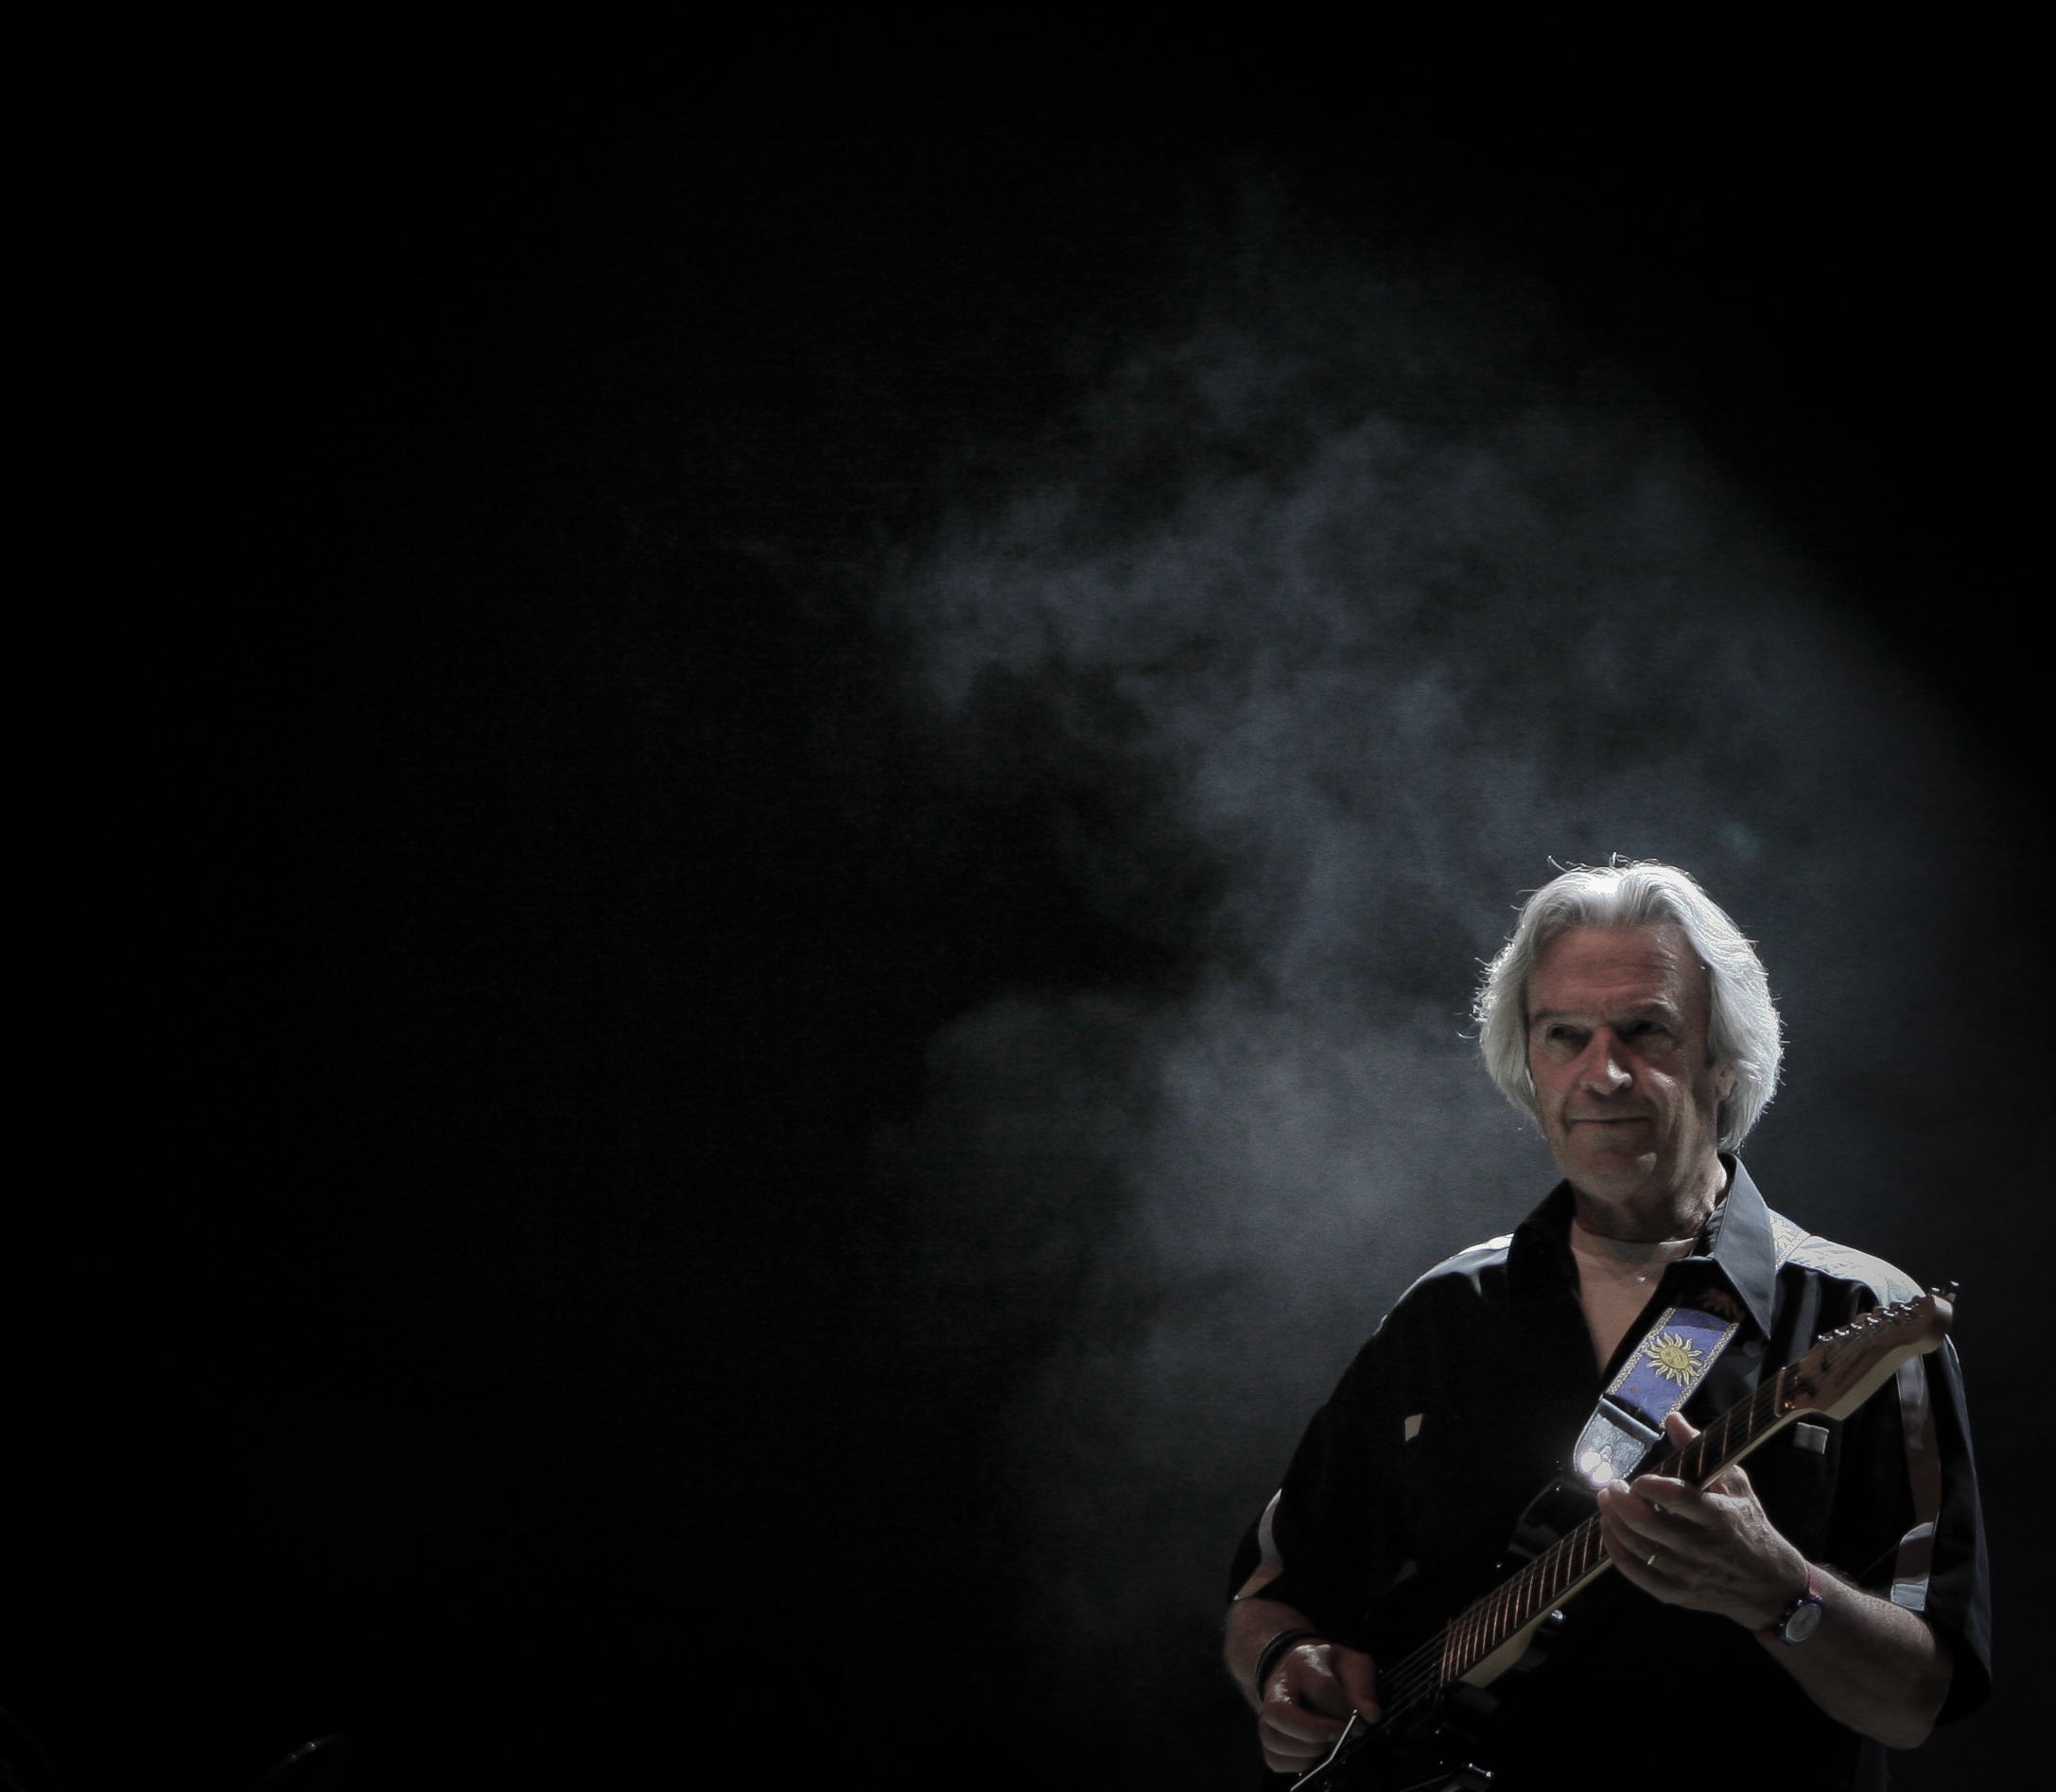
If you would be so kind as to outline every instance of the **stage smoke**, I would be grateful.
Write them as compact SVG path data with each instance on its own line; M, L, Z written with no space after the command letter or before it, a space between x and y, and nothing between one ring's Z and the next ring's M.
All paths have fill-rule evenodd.
M1003 497L955 514L903 558L884 601L935 748L998 794L1043 790L1076 879L1106 917L1179 967L1143 987L1018 995L977 1011L934 1041L929 1106L888 1167L918 1185L939 1313L1029 1351L1005 1419L1026 1612L1046 1655L1045 1721L1094 1738L1102 1766L1167 1747L1182 1784L1242 1784L1246 1766L1173 1735L1196 1709L1232 1547L1348 1357L1412 1279L1449 1252L1512 1227L1555 1179L1542 1144L1487 1083L1465 1020L1473 980L1551 864L1651 856L1688 867L1760 945L1789 1028L1788 1080L1745 1154L1771 1202L1810 1226L2004 1301L2011 1276L1989 1231L2027 1185L2026 1143L1949 1124L1967 1101L2027 1101L2026 1061L1943 1061L1921 1036L2002 1000L2013 910L1988 867L1998 837L1974 770L1907 674L1885 660L1677 420L1623 376L1586 365L1515 288L1359 267L1285 241L1250 213L1180 329L1133 352L1041 465Z

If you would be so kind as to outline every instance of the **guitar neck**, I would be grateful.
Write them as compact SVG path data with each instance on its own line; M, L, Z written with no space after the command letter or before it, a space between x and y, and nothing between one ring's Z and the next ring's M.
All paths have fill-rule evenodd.
M1611 1565L1596 1516L1586 1520L1490 1593L1472 1603L1401 1663L1388 1679L1387 1713L1394 1717L1435 1699L1483 1667L1502 1667L1492 1661L1547 1615L1604 1574ZM1781 1370L1681 1450L1674 1450L1646 1470L1702 1486L1749 1454L1796 1415L1805 1388L1803 1364Z

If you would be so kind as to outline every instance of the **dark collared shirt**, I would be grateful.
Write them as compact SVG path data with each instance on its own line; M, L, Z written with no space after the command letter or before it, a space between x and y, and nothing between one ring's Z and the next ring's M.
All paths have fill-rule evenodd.
M1778 1262L1800 1229L1769 1211L1743 1168L1730 1160L1731 1187L1692 1255L1671 1265L1604 1372L1595 1367L1569 1239L1574 1195L1563 1183L1513 1232L1444 1261L1406 1291L1307 1427L1264 1528L1252 1523L1231 1571L1236 1590L1267 1552L1283 1565L1263 1594L1297 1607L1332 1635L1350 1635L1366 1610L1407 1574L1497 1556L1532 1494L1569 1468L1565 1458L1600 1393L1663 1308L1723 1288L1747 1311L1739 1332L1682 1410L1700 1426L1746 1396L1760 1377L1804 1356L1818 1334L1913 1288L1890 1265L1813 1238ZM1818 1789L1883 1785L1886 1751L1826 1717L1757 1639L1729 1619L1663 1604L1612 1574L1574 1600L1565 1634L1541 1669L1494 1685L1507 1697L1491 1734L1496 1792L1639 1775L1668 1760L1701 1783ZM1891 1587L1899 1542L1916 1521L1899 1403L1890 1382L1814 1450L1787 1429L1749 1458L1745 1469L1773 1522L1810 1560L1884 1596ZM1989 1582L1978 1491L1956 1355L1947 1345L1925 1359L1943 1470L1943 1497L1923 1614L1956 1661L1943 1722L1975 1711L1989 1691Z

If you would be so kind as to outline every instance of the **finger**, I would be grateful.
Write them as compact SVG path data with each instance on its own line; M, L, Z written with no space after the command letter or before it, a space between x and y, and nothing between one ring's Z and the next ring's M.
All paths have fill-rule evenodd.
M1695 1526L1718 1528L1728 1521L1720 1501L1753 1500L1753 1490L1745 1471L1737 1464L1701 1488L1672 1477L1653 1475L1637 1476L1629 1490L1660 1518L1676 1518Z
M1659 1554L1653 1564L1644 1557L1622 1551L1615 1540L1609 1540L1607 1546L1616 1571L1632 1585L1651 1597L1667 1604L1683 1603L1696 1579L1692 1575L1669 1573L1667 1558Z
M1690 1524L1712 1524L1717 1517L1707 1505L1704 1488L1663 1475L1638 1475L1629 1486L1629 1497L1636 1499L1651 1517L1648 1522L1660 1527L1674 1520Z
M1675 1447L1681 1448L1696 1439L1700 1434L1678 1412L1673 1412L1665 1418L1664 1428L1667 1438Z
M1297 1774L1325 1756L1333 1744L1323 1746L1281 1737L1265 1730L1260 1732L1260 1744L1266 1766L1274 1772Z
M1642 1536L1626 1525L1615 1510L1602 1513L1601 1539L1616 1567L1637 1585L1644 1585L1652 1558L1660 1555L1660 1547L1651 1540Z
M1629 1527L1615 1514L1611 1528L1602 1522L1602 1539L1612 1541L1618 1555L1632 1562L1641 1573L1679 1573L1702 1560L1707 1553L1696 1533L1669 1539L1651 1530Z
M1333 1657L1333 1666L1336 1676L1353 1709L1372 1723L1383 1719L1376 1691L1376 1668L1371 1657L1358 1650L1337 1645Z
M1331 1750L1343 1727L1339 1722L1331 1724L1322 1731L1304 1727L1267 1720L1260 1728L1260 1741L1266 1754L1278 1754L1304 1761L1311 1758L1317 1758Z
M1338 1683L1332 1677L1296 1675L1282 1667L1271 1679L1262 1710L1263 1719L1281 1728L1286 1734L1312 1736L1331 1735L1349 1717L1350 1708Z
M1707 1485L1706 1491L1734 1499L1754 1500L1752 1485L1743 1468L1738 1464L1732 1467Z
M1281 1700L1268 1700L1260 1721L1260 1736L1267 1751L1274 1749L1301 1759L1324 1753L1332 1748L1346 1720L1332 1718L1305 1707Z
M1692 1559L1659 1537L1626 1523L1618 1503L1606 1503L1601 1517L1601 1539L1617 1568L1634 1584L1659 1597L1667 1597L1683 1584L1692 1567Z
M1641 1538L1646 1527L1653 1526L1657 1519L1652 1507L1633 1494L1624 1482L1616 1481L1599 1491L1596 1502L1604 1529L1611 1529L1626 1534L1630 1554L1635 1540Z
M1679 1497L1675 1489L1683 1487L1653 1477L1642 1477L1632 1486L1617 1480L1602 1492L1600 1502L1604 1509L1612 1511L1630 1531L1648 1538L1652 1544L1678 1545L1693 1533L1681 1522L1681 1514L1660 1496Z
M1285 1695L1294 1705L1328 1719L1346 1720L1353 1709L1348 1692L1333 1669L1337 1646L1325 1644L1303 1644L1289 1651L1282 1663Z
M1743 1469L1738 1463L1705 1484L1703 1491L1737 1498L1753 1498L1753 1490ZM1681 1449L1700 1435L1679 1412L1666 1417L1664 1427L1666 1437L1676 1447Z
M1265 1765L1273 1772L1297 1776L1325 1757L1332 1750L1333 1743L1323 1747L1305 1746L1297 1743L1281 1744L1268 1737L1259 1737Z

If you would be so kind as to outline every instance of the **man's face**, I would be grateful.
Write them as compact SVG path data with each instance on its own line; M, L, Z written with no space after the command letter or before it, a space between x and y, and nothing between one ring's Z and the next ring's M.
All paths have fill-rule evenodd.
M1560 1171L1579 1191L1610 1204L1659 1199L1709 1174L1716 1153L1718 1105L1734 1087L1732 1073L1708 1063L1708 978L1678 927L1662 925L1624 929L1578 929L1560 936L1542 953L1526 988L1528 1057L1545 1136Z

